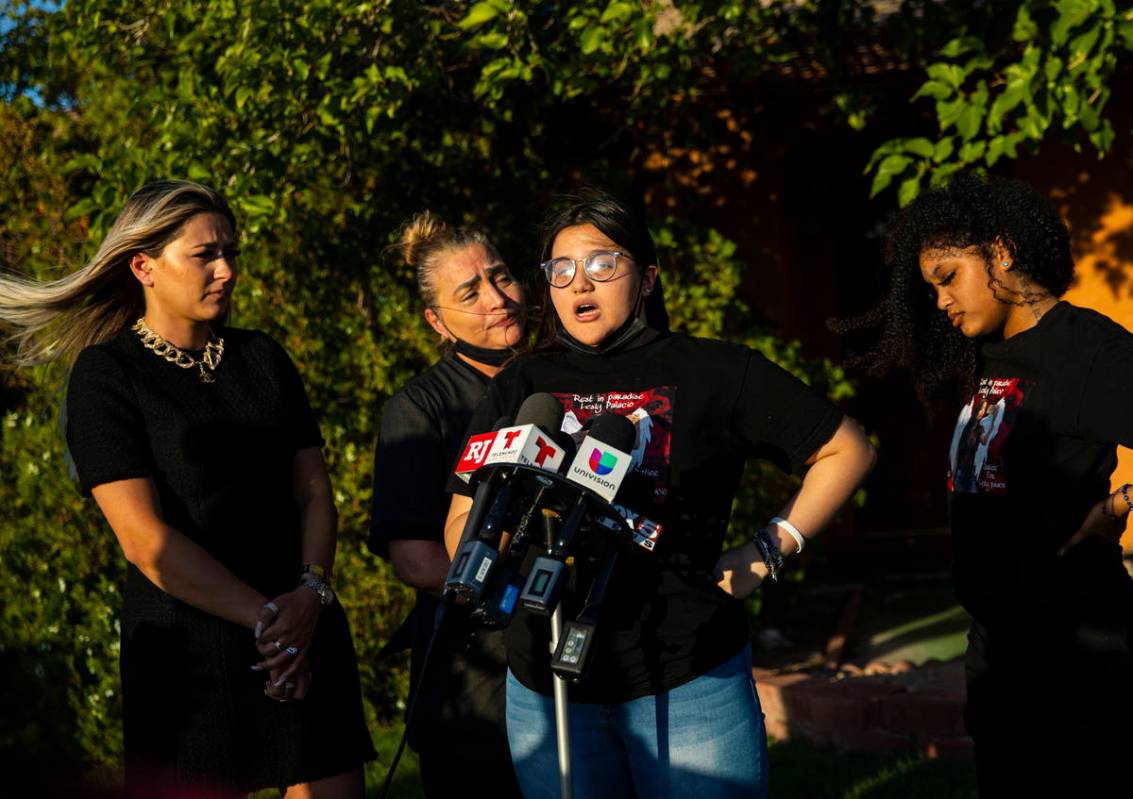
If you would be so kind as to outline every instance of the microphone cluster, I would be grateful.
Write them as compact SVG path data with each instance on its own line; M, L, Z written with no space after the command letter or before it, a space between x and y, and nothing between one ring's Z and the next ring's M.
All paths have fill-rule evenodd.
M518 605L538 614L549 615L556 610L567 582L579 534L595 530L605 542L599 565L579 614L566 623L550 665L563 678L578 680L585 675L593 647L603 598L617 563L619 550L627 540L652 551L661 532L661 525L613 503L631 467L631 454L636 434L633 424L622 415L598 415L578 447L560 428L564 411L552 394L540 393L526 398L515 419L500 418L492 432L471 436L456 467L456 474L475 488L472 505L441 596L450 603L458 598L472 606L472 617L487 627L500 628L509 623ZM539 553L525 572L524 564L532 547ZM542 541L535 541L535 530L542 530Z

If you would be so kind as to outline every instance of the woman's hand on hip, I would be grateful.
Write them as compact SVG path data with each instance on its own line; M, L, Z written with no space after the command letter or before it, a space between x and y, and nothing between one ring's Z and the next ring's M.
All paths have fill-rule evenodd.
M1058 555L1063 555L1086 538L1090 536L1098 536L1113 543L1118 543L1125 528L1126 519L1124 515L1118 516L1116 522L1109 514L1113 497L1108 497L1093 506L1081 526L1066 542L1059 551Z
M767 575L767 569L763 562L758 548L753 541L744 545L724 552L714 566L714 575L718 586L727 593L738 599L744 599L756 590Z

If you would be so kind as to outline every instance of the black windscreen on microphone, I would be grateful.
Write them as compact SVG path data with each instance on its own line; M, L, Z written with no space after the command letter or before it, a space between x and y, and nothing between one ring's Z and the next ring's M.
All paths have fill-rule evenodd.
M562 424L563 414L562 406L554 396L546 392L534 393L526 398L519 408L515 421L516 425L534 424L549 434L560 429Z
M632 451L635 443L636 435L636 430L632 422L624 416L612 413L607 413L598 416L594 419L588 432L589 436L613 448L627 453Z
M565 453L561 467L561 470L565 471L573 461L577 453L577 444L569 434L562 430L551 431L551 435L557 445L563 449Z
M514 419L510 416L505 415L498 418L493 426L491 431L496 432L506 427L510 427L514 425Z

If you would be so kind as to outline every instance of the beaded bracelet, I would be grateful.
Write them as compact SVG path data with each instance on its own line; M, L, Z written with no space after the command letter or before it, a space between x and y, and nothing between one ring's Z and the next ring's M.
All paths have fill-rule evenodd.
M769 575L773 582L777 582L779 572L783 565L784 559L775 542L766 528L761 528L756 531L753 541L759 550L763 561L768 569Z
M1129 493L1129 489L1133 487L1133 483L1126 483L1119 489L1122 497L1128 507L1130 513L1133 513L1133 500L1130 499Z

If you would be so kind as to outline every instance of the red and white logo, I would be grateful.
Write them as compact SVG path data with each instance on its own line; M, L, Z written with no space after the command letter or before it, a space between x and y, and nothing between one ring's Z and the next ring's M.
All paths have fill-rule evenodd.
M497 440L485 461L485 465L508 463L534 466L550 471L557 471L565 456L565 452L544 434L534 425L529 424L510 428L502 428L497 435Z
M484 465L486 461L497 436L496 431L472 436L468 439L465 449L458 462L455 472L458 477L468 482L472 473Z
M543 469L550 468L545 464L560 452L559 448L553 443L549 442L541 436L537 436L535 443L537 450L532 459L535 465Z

